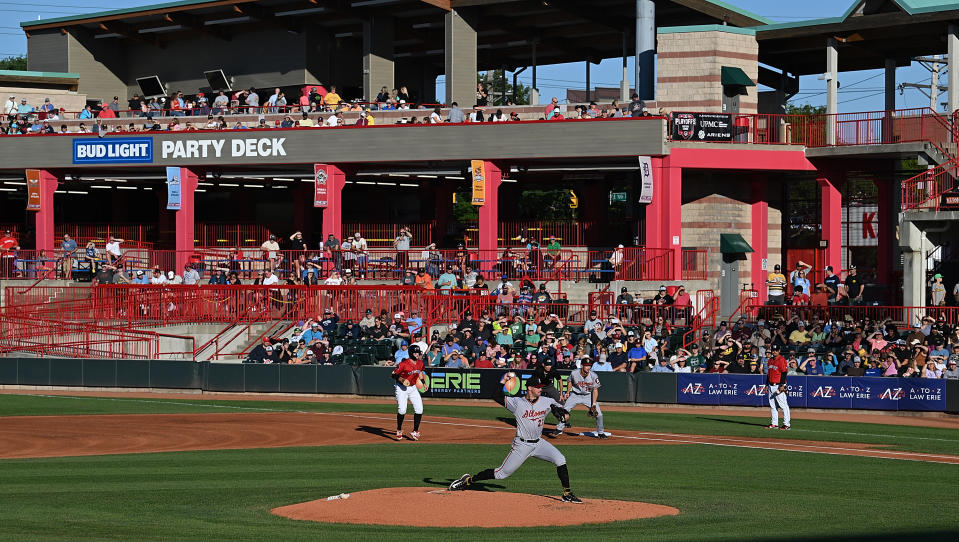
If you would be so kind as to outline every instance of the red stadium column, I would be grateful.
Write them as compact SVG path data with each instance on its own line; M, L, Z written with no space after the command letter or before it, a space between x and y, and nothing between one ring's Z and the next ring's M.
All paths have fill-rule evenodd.
M497 251L498 245L498 192L502 179L502 170L496 163L484 160L483 164L484 170L485 187L484 204L478 208L478 247L480 251L481 269L486 270L491 269L499 255Z
M682 168L670 167L670 158L666 157L652 159L653 171L653 193L652 202L646 206L646 248L673 249L671 270L672 280L680 280L682 275L682 260L681 256L682 240Z
M194 248L195 234L195 193L198 183L198 176L196 172L188 168L180 168L180 191L181 196L180 209L175 212L175 229L176 233L175 242L176 254L174 271L178 274L182 274L184 267L188 262Z
M342 239L342 194L345 183L345 171L338 166L331 164L317 164L316 167L325 168L327 175L327 185L326 204L323 210L321 238L325 241L331 232L338 239Z
M768 262L768 203L766 199L766 177L754 177L751 182L751 189L753 198L751 206L751 245L754 251L751 255L751 281L758 293L758 303L765 303L769 297L765 283L767 275L773 270L774 263ZM767 262L764 270L763 262Z
M878 241L877 262L877 281L884 286L891 286L891 270L895 267L893 262L896 240L895 229L897 221L896 215L893 210L894 198L893 186L889 178L875 178L874 182L878 192L878 207L877 224L874 229L872 221L863 220L863 231L861 235L865 238L869 235L875 235Z
M56 245L55 238L54 203L55 193L58 187L58 178L47 170L39 170L39 177L41 204L40 208L35 214L35 227L36 235L35 246L36 250L48 250L48 256L52 255L52 251Z
M821 239L826 242L825 257L825 265L832 266L836 275L841 275L842 261L842 247L841 243L842 223L842 205L839 185L842 179L838 172L820 170L817 174L817 182L821 190L821 216L822 230Z

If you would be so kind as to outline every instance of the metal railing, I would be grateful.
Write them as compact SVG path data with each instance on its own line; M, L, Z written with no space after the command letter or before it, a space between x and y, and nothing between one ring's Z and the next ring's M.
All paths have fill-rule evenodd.
M926 210L937 211L943 207L943 195L959 187L959 158L955 158L950 161L922 172L902 182L902 196L901 210L904 212L912 210ZM957 203L948 207L959 207L959 198Z
M708 280L708 249L697 249L683 248L681 252L682 262L682 280Z

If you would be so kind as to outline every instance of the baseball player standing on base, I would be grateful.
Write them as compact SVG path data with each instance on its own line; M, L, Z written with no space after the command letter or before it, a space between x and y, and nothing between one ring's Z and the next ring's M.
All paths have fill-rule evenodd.
M783 423L782 430L790 430L790 411L787 400L788 396L786 378L788 367L786 359L781 355L778 344L771 347L773 357L768 361L767 382L767 390L769 403L771 411L771 422L766 429L780 429L778 422L779 418L777 406L783 411Z
M501 466L495 469L488 468L474 475L464 474L449 486L450 491L465 489L477 481L493 479L501 480L510 476L530 457L553 463L563 488L562 502L582 504L582 501L571 492L568 471L565 457L551 444L542 438L543 424L547 414L551 411L557 419L568 420L568 413L554 400L541 395L542 390L547 384L535 376L531 376L526 383L527 388L525 395L514 397L504 397L501 387L495 399L516 417L516 431L511 450ZM515 377L514 373L507 373L499 383L504 384L507 378Z
M603 414L598 403L598 390L601 385L597 374L592 371L593 360L589 358L582 358L580 369L571 373L567 381L566 391L563 397L565 401L563 409L570 412L576 405L586 405L589 411L589 415L596 418L596 437L605 439L609 437L604 433ZM561 434L566 425L561 420L556 427L556 433Z
M425 378L423 371L422 353L420 347L414 344L409 349L410 358L404 359L396 367L390 376L396 380L394 387L395 395L398 405L396 440L403 440L402 426L407 409L407 402L412 403L414 410L414 417L413 430L409 435L410 439L415 441L420 439L419 427L422 419L423 405L419 390L417 386L421 379Z

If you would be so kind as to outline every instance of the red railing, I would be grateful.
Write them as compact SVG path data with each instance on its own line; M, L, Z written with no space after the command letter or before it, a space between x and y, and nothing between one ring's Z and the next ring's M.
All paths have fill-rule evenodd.
M902 200L901 207L903 212L914 210L929 210L938 211L942 206L943 194L955 190L959 184L959 159L955 159L920 173L902 182ZM957 203L948 207L959 207L959 199L957 199ZM959 193L954 194L959 198Z
M214 248L199 248L186 252L186 259L201 273L201 282L206 283L221 270L236 274L242 280L253 280L270 267L283 281L293 274L323 283L335 270L344 276L348 268L356 279L401 280L406 270L425 269L435 280L449 266L462 269L468 266L485 276L489 281L505 275L512 279L524 277L534 281L581 281L595 275L611 280L674 280L673 250L636 247L603 250L567 249L552 252L545 248L529 249L523 248L513 249L481 250L435 250L415 249L400 251L393 249L371 248L364 252L335 250L277 251L272 254L259 248L236 251ZM53 251L49 256L32 251L20 251L0 271L0 278L18 278L29 279L62 277L62 269L54 263L63 251ZM135 271L145 271L149 279L152 270L172 271L181 276L183 269L176 269L177 251L125 248L121 245L122 257L118 266L133 279ZM74 256L73 274L90 271L90 266L82 252ZM105 263L105 255L99 250L96 265Z
M708 249L693 249L683 248L681 253L682 255L682 280L708 280Z
M160 335L153 333L135 332L90 325L32 318L0 316L0 353L31 352L40 355L47 355L77 357L119 357L148 359L157 355L160 347Z
M701 339L703 329L710 329L715 327L717 315L720 307L719 298L714 296L711 290L697 291L697 299L702 299L699 310L692 319L691 328L683 335L682 342L684 348ZM710 295L703 295L706 291Z
M401 228L405 227L409 229L412 235L412 240L417 244L430 244L434 236L435 220L427 222L397 223L379 223L343 222L341 229L343 236L352 236L358 232L366 241L368 247L391 247Z

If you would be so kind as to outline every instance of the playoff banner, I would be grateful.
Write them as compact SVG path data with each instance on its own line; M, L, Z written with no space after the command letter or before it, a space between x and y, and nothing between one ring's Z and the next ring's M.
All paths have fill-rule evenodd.
M324 164L314 164L314 180L315 184L314 197L314 208L324 208L328 206L328 186L329 174Z
M789 378L788 400L791 407L918 411L946 411L945 381L940 379L866 377L844 377L794 376ZM693 404L751 406L768 406L765 377L760 375L677 374L677 402L685 404Z
M40 178L41 174L40 170L31 170L29 169L25 171L26 182L27 186L28 198L26 206L26 210L31 211L38 211L42 210L42 195Z
M651 157L647 156L638 156L641 178L641 190L638 202L648 204L652 202L653 198L653 172L651 160Z
M181 210L181 171L179 167L167 167L166 169L168 193L168 201L167 210Z
M485 204L485 194L486 190L484 162L481 160L471 160L472 178L472 205L477 206L481 206Z

